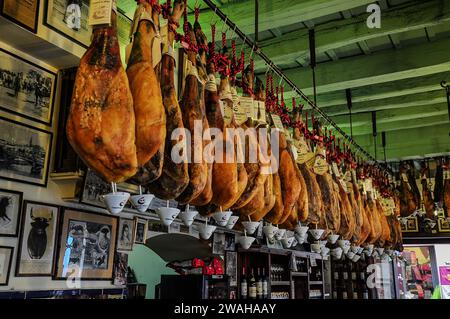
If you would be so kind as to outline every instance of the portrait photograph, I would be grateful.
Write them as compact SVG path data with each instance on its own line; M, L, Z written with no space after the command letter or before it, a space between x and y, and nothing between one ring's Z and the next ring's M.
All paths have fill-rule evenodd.
M113 284L116 286L125 286L127 283L128 255L129 254L120 252L116 252L115 260L114 265L114 277Z
M52 121L55 90L56 84L56 74L37 65L33 64L18 56L12 54L0 47L0 108L7 111L40 123L51 125Z
M135 223L133 219L130 219L120 218L119 223L119 230L118 235L117 250L122 251L131 251L133 248L133 239L134 229Z
M63 211L60 234L58 241L58 255L55 275L56 279L73 278L78 278L82 280L112 280L114 256L118 223L118 217L66 208Z
M9 282L9 281L11 266L13 255L14 248L10 247L0 246L0 286L7 286Z
M59 211L59 207L54 205L29 201L24 201L22 213L22 217L21 228L15 272L16 277L25 276L51 276L53 264L55 248L55 243L58 221Z
M147 238L147 220L138 218L136 218L135 221L135 230L134 243L141 244L145 244L145 242Z
M47 186L48 174L52 141L52 133L42 130L8 119L0 117L0 178L6 179L39 186Z
M40 0L1 0L0 13L7 18L15 23L32 32L36 34L38 20Z
M4 189L0 189L0 236L7 237L15 237L18 235L19 221L20 217L23 194L22 192L15 191Z

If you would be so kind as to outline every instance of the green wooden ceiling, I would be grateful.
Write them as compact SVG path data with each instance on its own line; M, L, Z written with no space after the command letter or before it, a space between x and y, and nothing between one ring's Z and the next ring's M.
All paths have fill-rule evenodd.
M345 90L351 89L353 100L353 134L356 141L373 155L377 154L377 158L382 160L381 132L385 130L387 138L386 154L388 159L393 160L442 154L450 154L450 126L445 93L439 84L443 80L450 82L450 0L391 0L375 1L381 6L381 29L369 29L366 24L367 14L366 9L374 0L259 0L259 46L307 95L312 95L312 73L309 64L309 29L314 28L316 35L317 69L317 103L349 134L350 129ZM254 37L254 0L215 0L216 4L250 37ZM191 11L197 3L203 9L200 20L205 30L210 30L209 25L217 20L213 12L205 7L203 1L189 0L188 5ZM135 7L135 0L118 0L118 6L132 18ZM376 111L378 135L376 141L372 135L371 111ZM263 77L267 70L266 66L256 59L255 64L257 74ZM232 31L228 31L229 37L233 37ZM291 97L293 93L287 92L286 96ZM219 31L222 24L218 22Z

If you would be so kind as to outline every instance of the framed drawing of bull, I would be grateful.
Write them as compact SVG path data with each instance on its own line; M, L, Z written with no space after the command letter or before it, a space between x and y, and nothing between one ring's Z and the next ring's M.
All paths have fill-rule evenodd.
M66 279L75 280L112 280L113 276L114 260L114 255L116 247L118 223L118 217L69 208L64 208L60 221L57 249L57 255L54 274L54 279L61 280Z
M51 276L52 274L55 249L55 244L59 213L59 207L51 204L42 203L30 201L24 201L22 212L22 218L18 252L16 262L15 277L40 276Z
M20 216L23 194L22 192L15 191L4 189L0 189L0 236L9 237L17 237L18 233Z

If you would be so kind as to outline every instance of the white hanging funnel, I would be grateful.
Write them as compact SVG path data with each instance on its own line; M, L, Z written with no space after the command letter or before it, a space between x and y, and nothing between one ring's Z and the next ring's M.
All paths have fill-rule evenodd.
M188 227L192 225L194 221L196 216L198 215L198 211L191 210L189 209L189 205L187 205L186 210L182 212L180 212L179 216L182 221L184 225Z
M239 219L239 216L231 216L226 226L226 228L230 230L233 229Z
M104 201L106 205L108 211L112 214L118 214L122 212L127 202L130 197L130 194L125 192L117 192L117 186L115 183L111 183L112 187L112 193L106 194L108 195L103 195L102 198Z
M330 243L332 245L336 244L337 240L339 239L340 235L335 234L331 234L327 236L328 243Z
M281 241L284 248L287 249L291 248L292 244L295 239L294 237L285 238L287 237L283 238L282 237Z
M275 239L279 241L285 236L286 232L286 230L284 229L277 229L276 233L275 234Z
M130 197L130 201L135 209L142 213L145 213L148 209L151 203L154 198L154 195L150 194L143 194L139 195L134 195Z
M233 213L232 211L221 211L213 214L212 216L216 222L219 226L224 227L226 226L229 220Z
M247 234L252 235L255 233L258 228L260 224L260 222L243 221L241 222L245 229L247 233Z
M311 252L318 253L320 253L321 249L321 247L320 243L314 243L310 245L311 247Z
M302 244L305 243L306 238L306 234L305 236L301 236L297 233L295 233L294 236L298 243L298 244Z
M246 250L250 248L253 243L256 239L255 237L245 236L240 236L238 239L238 241L242 248Z
M295 231L299 236L304 237L306 235L309 228L308 226L303 226L299 224L295 227Z
M270 224L268 225L266 225L263 227L263 231L266 237L271 240L273 239L277 230L278 230L277 227L274 226Z
M198 227L200 237L205 240L209 240L212 235L217 228L217 226L209 225L208 224L208 218L205 223L206 224L200 224Z
M179 209L175 208L168 207L168 201L167 203L167 207L161 207L156 210L157 213L160 219L165 226L170 226L175 219L179 215L180 211Z
M312 235L315 240L319 240L325 231L326 230L320 229L310 229L309 231L311 235Z

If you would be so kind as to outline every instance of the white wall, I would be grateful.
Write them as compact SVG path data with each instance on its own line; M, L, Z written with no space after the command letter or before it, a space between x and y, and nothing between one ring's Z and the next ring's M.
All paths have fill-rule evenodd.
M445 245L444 244L440 245L435 245L434 244L436 257L437 271L439 275L439 267L442 266L450 266L450 244ZM441 285L440 279L439 277L439 281ZM444 294L442 294L442 297L444 297Z

